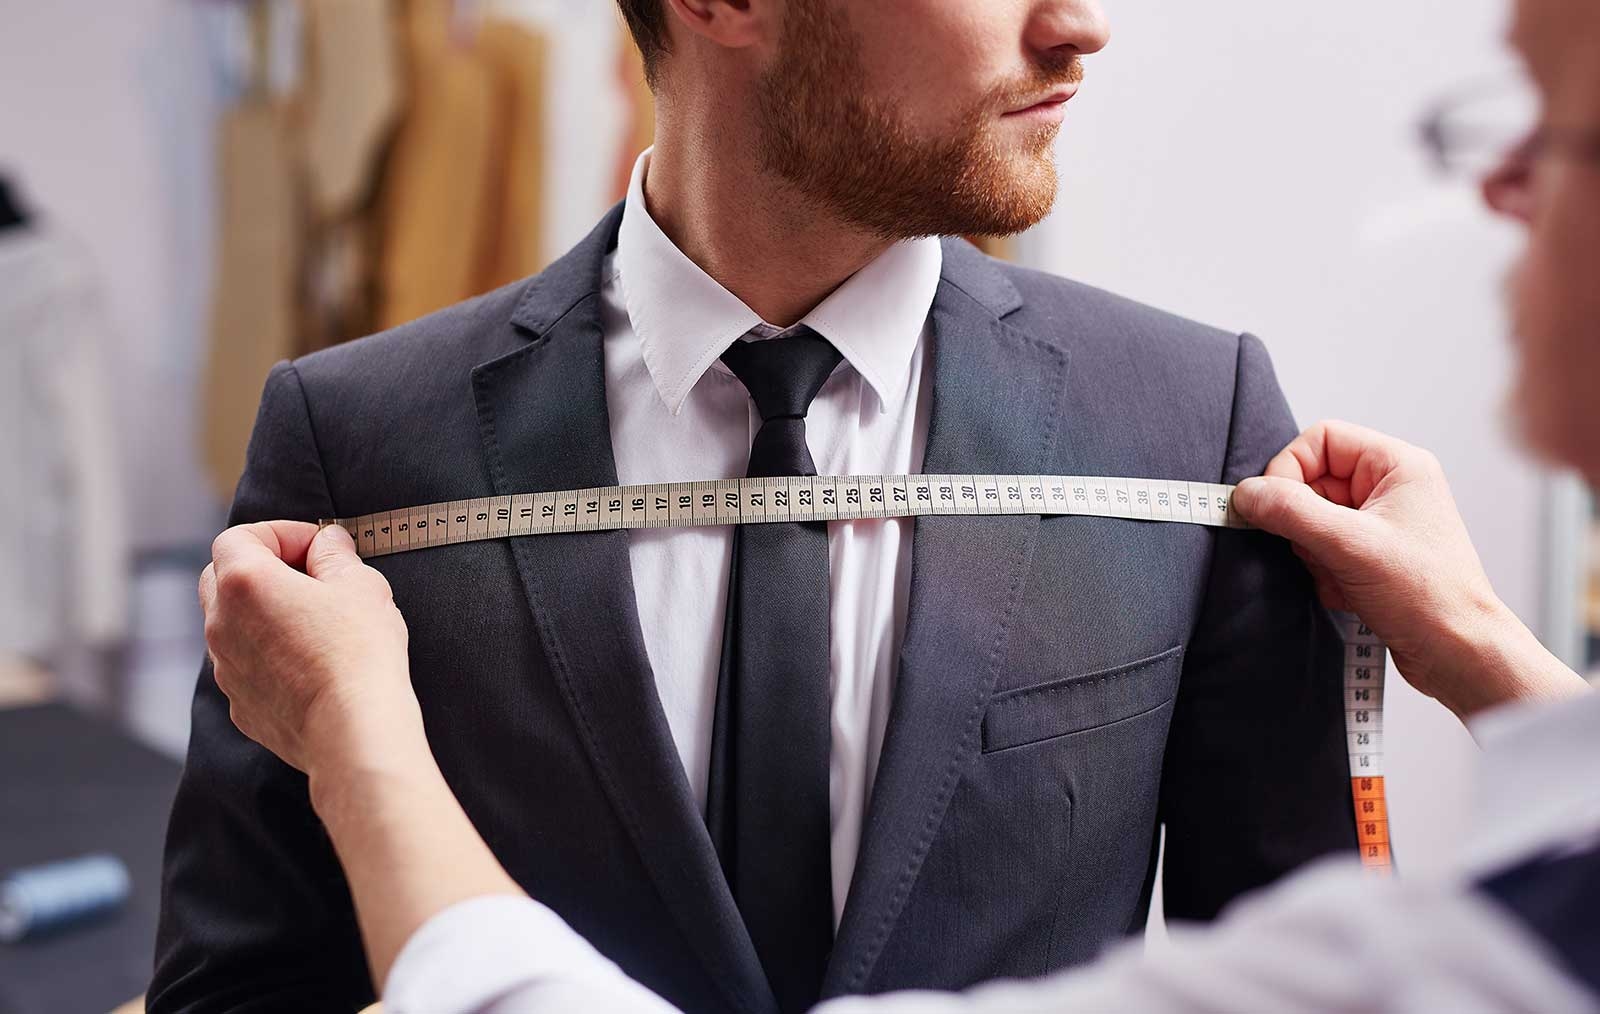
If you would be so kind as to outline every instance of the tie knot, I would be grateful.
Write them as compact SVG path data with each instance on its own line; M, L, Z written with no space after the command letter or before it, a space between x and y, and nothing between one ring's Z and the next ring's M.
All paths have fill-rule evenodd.
M763 421L785 418L804 418L812 401L843 357L826 339L809 329L803 327L784 337L754 341L736 341L720 358L745 386Z

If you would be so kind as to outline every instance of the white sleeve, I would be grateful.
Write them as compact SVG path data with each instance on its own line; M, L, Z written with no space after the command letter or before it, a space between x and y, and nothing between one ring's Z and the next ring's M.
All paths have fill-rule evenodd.
M1092 1012L1100 1014L1219 1014L1223 1012L1272 1012L1276 1014L1330 1014L1347 1011L1387 1014L1423 1011L1486 1014L1538 1011L1548 1014L1595 1014L1600 1002L1556 969L1540 951L1540 945L1488 902L1452 885L1408 882L1369 874L1347 860L1327 862L1233 908L1213 927L1175 927L1168 946L1144 952L1141 943L1126 943L1092 966L1035 982L994 983L957 995L907 993L834 1001L816 1014L1043 1014L1047 1012Z
M1168 946L1144 954L1139 943L1126 944L1092 966L1038 981L993 983L960 994L906 993L836 1000L819 1008L817 1014L1218 1014L1240 1012L1312 1014L1359 1011L1375 1014L1445 1010L1458 1014L1598 1014L1599 1001L1549 963L1536 941L1490 904L1457 887L1373 876L1347 860L1329 862L1234 907L1213 928L1176 927ZM578 1010L662 1014L675 1008L628 978L549 910L524 897L476 899L453 907L426 923L405 947L390 976L384 1004L391 1014L532 1014Z
M411 936L397 957L385 985L383 1001L386 1014L534 1014L601 1009L618 1014L667 1014L676 1008L628 977L548 908L522 895L495 895L460 902L432 917Z

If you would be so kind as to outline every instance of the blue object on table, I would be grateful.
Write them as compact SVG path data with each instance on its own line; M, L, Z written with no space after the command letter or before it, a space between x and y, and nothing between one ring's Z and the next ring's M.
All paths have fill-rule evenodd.
M95 854L15 871L0 879L0 942L11 943L93 921L122 907L130 895L130 876L122 861L111 855Z

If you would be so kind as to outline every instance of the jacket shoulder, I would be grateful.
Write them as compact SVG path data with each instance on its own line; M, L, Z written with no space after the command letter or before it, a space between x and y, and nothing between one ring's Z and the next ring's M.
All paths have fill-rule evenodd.
M340 390L352 382L376 389L394 386L409 393L429 386L430 378L456 378L482 363L514 349L521 342L511 318L532 278L522 280L380 332L301 357L293 362L307 388Z
M1043 339L1058 342L1074 353L1110 353L1120 358L1133 354L1162 361L1175 357L1180 361L1203 360L1226 363L1231 373L1239 352L1241 335L1181 316L1087 284L1039 270L996 261L996 266L1021 295L1021 307L1007 320Z

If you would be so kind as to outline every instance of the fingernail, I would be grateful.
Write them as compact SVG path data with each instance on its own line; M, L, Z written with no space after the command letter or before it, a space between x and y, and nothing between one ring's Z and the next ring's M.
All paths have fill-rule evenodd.
M329 525L323 531L323 537L337 541L353 548L355 543L349 532L342 525Z
M1260 488L1264 484L1265 480L1259 477L1251 477L1243 480L1237 485L1231 499L1231 505L1239 513L1248 517Z

